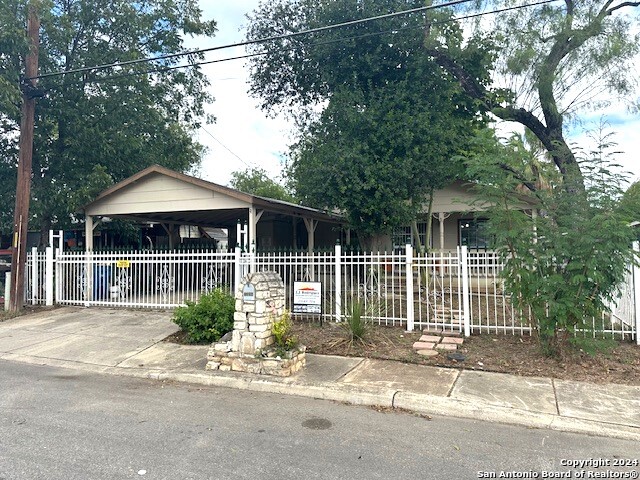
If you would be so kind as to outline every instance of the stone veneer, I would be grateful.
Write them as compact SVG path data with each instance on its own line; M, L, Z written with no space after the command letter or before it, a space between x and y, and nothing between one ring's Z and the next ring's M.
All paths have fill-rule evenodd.
M234 317L234 329L230 340L213 343L208 351L206 370L236 371L279 376L289 376L299 371L305 364L305 347L299 347L295 350L286 352L283 358L277 356L273 348L274 340L272 329L273 323L283 315L285 302L285 288L281 277L275 272L256 272L246 276L241 282L235 296L236 306Z

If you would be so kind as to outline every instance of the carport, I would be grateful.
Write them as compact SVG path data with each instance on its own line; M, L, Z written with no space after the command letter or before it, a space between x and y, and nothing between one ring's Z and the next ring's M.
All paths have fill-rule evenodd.
M85 250L92 251L94 247L94 230L104 218L120 218L142 223L153 223L162 225L169 239L169 248L175 247L179 240L179 229L182 224L204 228L227 228L230 246L241 244L262 249L277 248L307 248L310 252L316 247L329 247L341 238L343 219L336 215L286 202L253 195L174 171L158 165L153 165L103 191L96 199L84 207L85 219Z

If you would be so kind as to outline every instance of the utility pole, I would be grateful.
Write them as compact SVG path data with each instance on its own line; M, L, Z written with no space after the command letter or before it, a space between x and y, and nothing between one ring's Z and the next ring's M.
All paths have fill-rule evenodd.
M36 89L36 78L38 71L38 57L40 24L36 4L38 0L30 2L28 7L27 34L30 44L30 48L25 60L25 75L21 85L23 95L22 101L19 147L19 160L17 176L16 198L14 216L14 228L11 273L11 295L10 310L17 311L23 309L24 299L24 276L26 263L27 235L31 184L35 105L35 99L43 94Z

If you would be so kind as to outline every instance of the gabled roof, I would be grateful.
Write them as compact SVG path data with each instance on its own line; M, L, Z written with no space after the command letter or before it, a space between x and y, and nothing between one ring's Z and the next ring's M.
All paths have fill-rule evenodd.
M204 180L175 171L159 165L152 165L103 191L91 202L83 207L83 211L92 215L110 215L106 213L95 212L100 206L105 204L125 191L158 175L166 177L213 192L238 201L236 205L245 204L245 209L251 206L273 212L293 216L312 218L319 220L338 223L342 221L339 216L315 209L287 202L249 194L235 189ZM132 216L141 217L139 213L132 212Z

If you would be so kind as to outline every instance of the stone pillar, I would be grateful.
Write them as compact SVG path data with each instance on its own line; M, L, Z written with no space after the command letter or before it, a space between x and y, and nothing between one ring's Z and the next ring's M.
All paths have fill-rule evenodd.
M214 343L209 350L207 370L230 370L284 376L297 372L305 364L305 347L299 347L285 355L286 359L276 354L272 347L274 343L272 329L274 322L280 319L285 312L285 288L281 277L275 272L254 272L244 277L236 291L236 307L234 317L234 328L230 341Z

